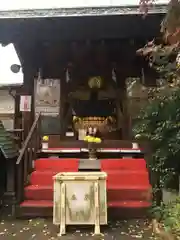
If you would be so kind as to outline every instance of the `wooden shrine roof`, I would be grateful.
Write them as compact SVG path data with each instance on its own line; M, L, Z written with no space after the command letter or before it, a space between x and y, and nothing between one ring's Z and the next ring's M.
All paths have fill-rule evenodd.
M113 7L115 6L107 7L95 7L63 8L39 9L9 10L0 10L0 19L12 19L17 18L15 19L36 18L42 18L63 17L70 17L91 16L108 16L115 15L140 15L139 7L138 5L135 5L131 6L121 6ZM167 11L167 4L157 4L155 5L149 9L149 14L165 14Z

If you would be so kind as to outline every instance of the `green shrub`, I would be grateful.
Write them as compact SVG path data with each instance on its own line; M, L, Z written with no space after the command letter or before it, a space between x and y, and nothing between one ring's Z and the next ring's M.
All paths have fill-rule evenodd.
M161 214L163 225L164 223L165 230L171 232L177 236L180 236L180 197L176 197L178 198L161 207Z
M154 173L160 177L160 188L167 187L170 181L172 180L176 173L179 173L180 159L180 90L178 88L172 92L164 96L158 96L150 100L148 105L143 109L141 111L137 121L133 128L134 137L138 138L148 140L150 144L152 149L152 153L149 162L149 166L152 173ZM169 186L172 188L176 188L178 186Z

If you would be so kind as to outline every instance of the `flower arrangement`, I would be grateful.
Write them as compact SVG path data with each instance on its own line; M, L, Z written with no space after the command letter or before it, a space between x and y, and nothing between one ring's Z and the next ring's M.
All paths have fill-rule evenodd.
M43 141L47 142L48 140L49 142L49 136L43 136Z
M92 143L100 143L103 141L101 139L96 137L90 136L86 136L84 139L85 142Z
M48 149L48 146L49 136L43 136L42 139L42 149Z
M94 133L91 134L93 135L87 135L84 139L84 141L88 143L89 156L89 160L95 160L97 159L96 154L97 150L97 146L96 146L97 144L102 142L101 138L96 137L95 131Z

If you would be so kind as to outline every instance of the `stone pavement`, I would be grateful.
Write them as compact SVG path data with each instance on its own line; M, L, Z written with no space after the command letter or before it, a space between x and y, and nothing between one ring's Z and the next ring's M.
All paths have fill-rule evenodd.
M102 231L104 236L100 238L96 238L92 237L93 228L78 227L71 227L67 228L67 235L60 238L57 237L58 227L53 225L51 219L38 219L22 220L12 219L10 215L9 216L3 217L0 221L0 240L44 240L55 240L59 239L66 240L81 240L79 239L86 240L100 239L111 240L109 239L117 240L121 240L119 239L125 240L142 239L146 240L151 239L155 239L152 234L151 226L147 220L133 220L110 222L107 227L102 227Z

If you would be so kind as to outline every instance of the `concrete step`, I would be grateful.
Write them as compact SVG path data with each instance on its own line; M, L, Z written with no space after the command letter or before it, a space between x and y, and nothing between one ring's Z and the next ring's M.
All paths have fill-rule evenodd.
M122 217L125 218L137 218L135 217L141 218L147 216L147 214L148 210L151 205L151 203L146 201L119 201L117 202L112 202L108 203L108 216L115 217L119 219ZM25 201L21 203L19 207L16 209L17 217L52 217L53 213L53 201L49 201L39 200L38 201L32 200L25 200Z

